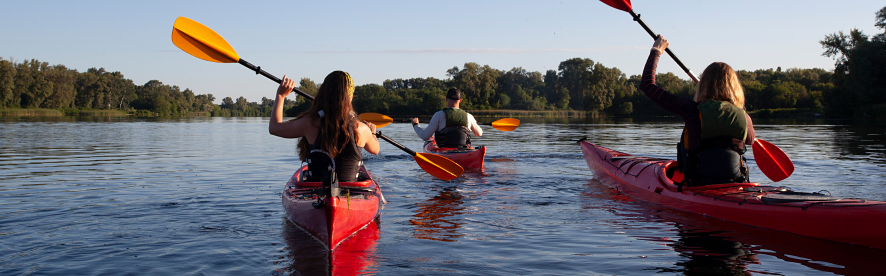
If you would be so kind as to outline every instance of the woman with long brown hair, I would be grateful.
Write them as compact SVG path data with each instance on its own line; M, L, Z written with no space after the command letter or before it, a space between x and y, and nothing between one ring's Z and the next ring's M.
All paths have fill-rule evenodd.
M748 182L748 173L743 156L746 150L745 145L752 145L755 139L755 133L751 119L744 109L745 96L740 81L732 68L724 62L714 62L704 70L696 87L694 100L673 95L655 84L657 63L660 57L669 44L660 34L654 44L644 69L640 85L641 90L654 102L665 109L682 117L685 124L681 140L677 147L679 169L687 177L679 184L693 186L724 183Z
M355 88L353 80L347 72L335 71L327 75L319 89L310 109L291 120L283 121L283 105L285 98L295 87L295 81L284 76L283 80L277 90L274 109L269 125L269 134L285 138L301 138L298 145L300 159L308 163L310 174L308 181L321 181L327 166L334 169L339 181L344 182L355 182L362 163L362 152L361 148L372 154L378 154L380 149L376 134L376 125L358 119L351 104Z

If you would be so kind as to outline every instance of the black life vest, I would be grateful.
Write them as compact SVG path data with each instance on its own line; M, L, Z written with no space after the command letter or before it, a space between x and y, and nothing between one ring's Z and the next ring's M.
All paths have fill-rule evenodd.
M744 140L747 135L747 119L745 111L730 103L712 100L708 100L698 105L699 114L702 123L701 136L701 146L697 149L688 149L688 143L684 141L678 145L678 166L683 174L688 176L683 184L690 186L696 186L727 183L741 183L749 181L746 161L743 155L746 151ZM684 140L688 138L684 132Z
M321 182L325 178L330 178L330 172L335 172L333 177L342 182L356 182L362 165L362 149L356 145L356 137L354 131L354 122L351 121L348 128L350 139L341 134L329 138L334 138L339 143L345 144L337 156L333 159L330 154L322 150L315 146L320 144L324 138L322 131L322 127L318 129L318 134L315 140L314 144L308 144L309 152L306 159L308 166L308 172L306 172L303 181L312 182ZM321 125L323 120L321 118Z
M460 109L453 108L449 108L443 109L445 115L446 127L440 130L435 132L435 140L438 147L445 148L471 149L470 130L467 128L468 124L468 113Z

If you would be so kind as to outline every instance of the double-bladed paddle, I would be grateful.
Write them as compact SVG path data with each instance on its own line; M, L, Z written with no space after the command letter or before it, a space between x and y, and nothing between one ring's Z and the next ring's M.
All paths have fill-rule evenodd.
M634 21L637 21L652 37L654 40L658 35L650 29L640 17L640 15L635 13L632 8L631 0L599 0L602 2L612 7L629 13L633 17ZM669 48L664 49L669 55L690 77L693 81L697 83L699 79L694 73L683 64Z
M282 80L240 58L235 51L225 39L211 29L200 23L185 17L180 17L175 21L172 33L172 42L182 50L198 58L217 63L238 63L278 83L282 83ZM377 136L410 154L422 169L433 176L446 181L459 177L464 171L460 165L444 157L428 153L416 153L386 137L379 132ZM314 97L294 87L293 92L295 92L311 101Z
M761 171L769 178L775 182L783 180L790 176L794 170L794 166L792 162L784 152L776 146L764 140L757 139L752 146L756 162ZM657 39L657 34L650 29L640 17L640 15L634 12L630 0L599 0L602 2L614 8L630 13L634 20L640 24L653 39ZM691 77L694 82L698 83L698 77L679 60L668 47L665 50L674 61Z
M487 125L491 126L496 129L502 131L512 131L516 129L520 124L520 120L513 118L505 118L490 122L479 123L479 125ZM380 128L386 126L391 123L395 121L395 120L388 116L382 114L376 113L363 113L359 115L362 120L366 121L371 122ZM399 119L398 122L409 122L412 120L404 119Z

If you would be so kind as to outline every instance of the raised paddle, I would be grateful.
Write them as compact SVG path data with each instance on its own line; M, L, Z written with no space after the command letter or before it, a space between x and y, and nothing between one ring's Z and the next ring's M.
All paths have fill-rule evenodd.
M629 13L633 17L634 21L636 21L651 35L654 40L658 35L650 29L640 17L640 15L635 13L632 9L632 6L630 0L599 0L602 2L612 7ZM669 55L690 77L696 84L699 80L697 76L681 62L669 48L665 49L665 50Z
M518 119L512 118L504 118L492 122L478 123L481 125L488 125L492 127L501 131L513 131L519 126L520 122ZM371 122L380 128L386 126L395 121L390 117L382 114L376 113L363 113L359 115L362 120L366 121ZM399 119L398 122L409 122L412 120L404 119Z
M753 145L754 156L758 166L763 173L774 182L777 182L785 179L793 173L794 165L784 152L776 146L763 140L757 139ZM647 32L653 39L657 39L657 34L650 29L640 17L640 15L635 13L632 9L631 0L599 0L612 7L629 13ZM669 55L692 79L697 84L699 80L698 77L679 60L668 47L665 50Z
M180 17L175 21L172 33L172 42L182 50L198 58L219 63L238 63L278 83L282 83L282 80L240 58L226 40L214 31L198 22L184 17ZM463 168L456 163L444 157L426 153L418 154L384 136L379 133L379 137L412 155L419 166L431 175L446 181L456 178L463 173ZM294 92L310 100L314 100L314 97L294 87Z

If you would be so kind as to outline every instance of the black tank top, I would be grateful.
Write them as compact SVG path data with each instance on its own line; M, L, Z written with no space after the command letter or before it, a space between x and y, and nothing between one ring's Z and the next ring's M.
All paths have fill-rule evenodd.
M362 164L362 149L356 145L356 137L354 131L354 123L352 120L348 128L350 139L345 138L344 135L336 135L336 137L324 137L335 139L340 143L345 144L341 151L334 159L334 165L336 174L340 182L356 182L360 167ZM307 181L316 181L318 182L322 180L323 171L326 171L328 160L329 160L328 153L322 154L316 154L314 149L319 149L314 145L320 145L324 138L322 127L318 129L318 134L315 140L314 144L308 144L309 151L308 158L308 167L313 177Z

